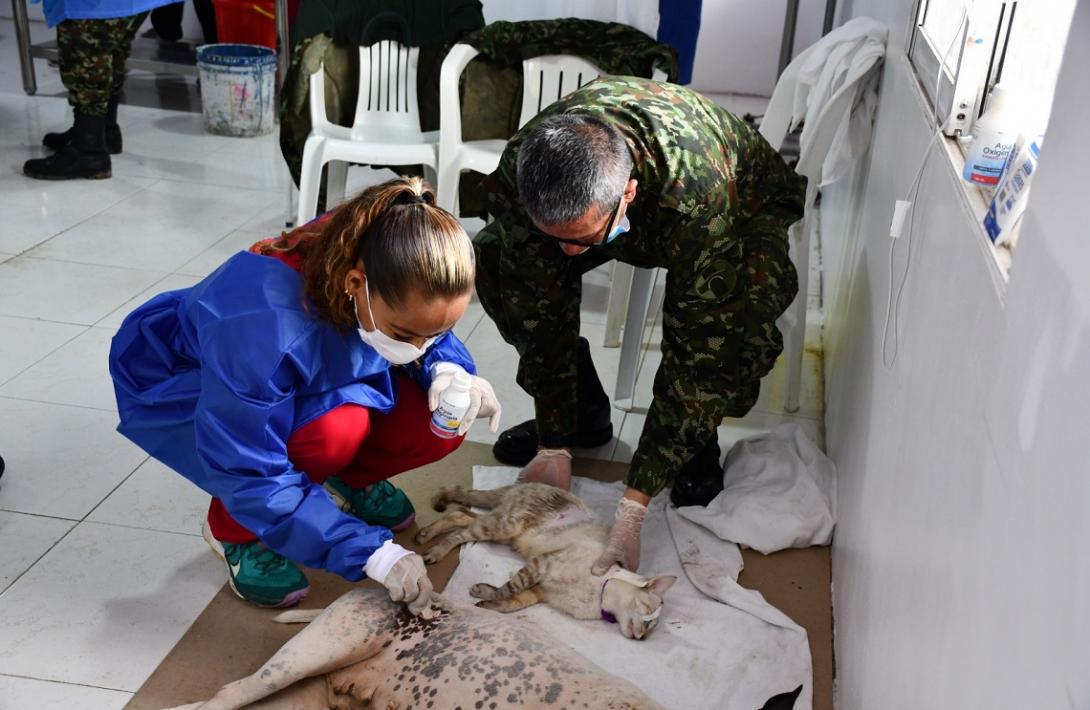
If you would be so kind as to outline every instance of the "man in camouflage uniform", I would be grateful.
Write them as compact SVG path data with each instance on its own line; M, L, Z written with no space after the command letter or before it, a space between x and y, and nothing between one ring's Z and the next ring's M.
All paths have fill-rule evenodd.
M60 73L74 111L74 126L67 131L46 134L42 144L57 152L46 158L30 160L24 164L24 175L39 179L107 178L111 176L110 154L121 153L121 135L117 120L117 108L125 77L125 67L135 34L149 13L142 12L132 16L113 19L67 19L57 25L57 39Z
M797 294L797 275L788 255L787 227L802 217L805 183L751 126L696 93L679 86L630 77L601 78L548 107L510 140L497 170L485 180L492 220L476 238L478 295L503 336L520 352L518 382L535 400L536 419L504 432L494 449L499 460L524 466L522 479L570 485L570 447L603 444L611 437L609 402L593 369L586 343L579 338L581 275L611 259L667 270L663 318L662 363L654 380L654 396L628 476L607 552L596 566L596 572L618 562L632 570L638 566L640 529L648 500L673 482L672 499L676 505L706 504L723 487L716 430L724 416L743 417L757 401L760 382L782 350L782 338L774 323Z

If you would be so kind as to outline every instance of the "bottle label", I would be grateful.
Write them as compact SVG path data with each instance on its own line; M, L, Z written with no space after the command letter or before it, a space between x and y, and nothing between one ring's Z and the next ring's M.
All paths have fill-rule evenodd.
M458 436L458 432L464 413L464 409L460 412L451 409L442 401L433 414L430 425L431 432L441 438L453 438Z
M1014 144L1014 140L1008 140L1005 136L982 146L975 147L971 150L965 164L963 175L964 179L974 183L991 186L997 185L1010 156Z

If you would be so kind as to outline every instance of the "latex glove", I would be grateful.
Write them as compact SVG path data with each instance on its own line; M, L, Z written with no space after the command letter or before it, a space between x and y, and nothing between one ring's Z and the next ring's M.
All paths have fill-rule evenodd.
M592 573L596 575L604 574L613 564L618 563L630 571L636 572L639 566L640 552L640 538L642 527L648 507L627 498L622 498L618 505L606 549L592 567Z
M489 417L489 430L495 433L498 429L502 408L490 383L483 378L470 374L471 381L470 392L470 405L465 414L458 430L458 435L465 435L477 417ZM465 369L454 363L441 362L432 366L432 382L428 392L429 411L434 411L439 405L442 394L451 384L455 373Z
M536 482L546 484L566 490L570 490L571 484L572 455L565 449L541 449L519 474L517 482Z
M411 553L398 560L383 579L382 583L388 591L391 600L395 602L405 602L412 615L428 619L433 618L435 612L431 608L434 593L423 559L419 554Z

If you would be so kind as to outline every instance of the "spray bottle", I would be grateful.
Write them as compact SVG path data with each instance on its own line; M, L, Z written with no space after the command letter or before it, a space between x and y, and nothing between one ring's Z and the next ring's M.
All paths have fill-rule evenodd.
M471 380L469 373L462 371L454 374L451 384L442 393L439 404L433 413L430 425L431 432L441 438L453 438L458 436L458 430L471 402L470 394Z
M1007 163L1021 128L1018 115L1011 99L1004 88L997 84L992 90L987 110L974 127L974 134L964 168L963 178L969 182L990 187L994 187L998 185L1004 167Z

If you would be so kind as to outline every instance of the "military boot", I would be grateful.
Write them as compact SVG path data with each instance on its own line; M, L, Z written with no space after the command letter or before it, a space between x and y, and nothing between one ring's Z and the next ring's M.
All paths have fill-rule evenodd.
M676 507L693 506L707 506L723 489L723 469L720 463L720 450L717 438L714 434L712 438L679 473L673 484L670 494L670 500Z
M577 399L575 403L577 428L574 445L579 448L592 448L606 445L612 438L611 403L598 378L590 352L589 342L581 336L579 340L577 365L578 381ZM531 461L538 452L538 436L535 420L531 419L502 432L493 448L493 453L497 460L509 465L524 466Z
M106 117L105 128L105 142L107 149L112 156L122 153L122 135L117 120L119 98L115 97L109 101ZM74 131L74 127L62 132L47 133L43 139L43 145L51 150L58 151L71 144Z
M23 171L26 176L37 179L52 180L64 180L78 178L101 179L112 177L110 155L106 148L104 133L106 120L104 116L92 116L83 114L77 111L71 133L70 143L53 155L46 158L29 160L24 165Z

